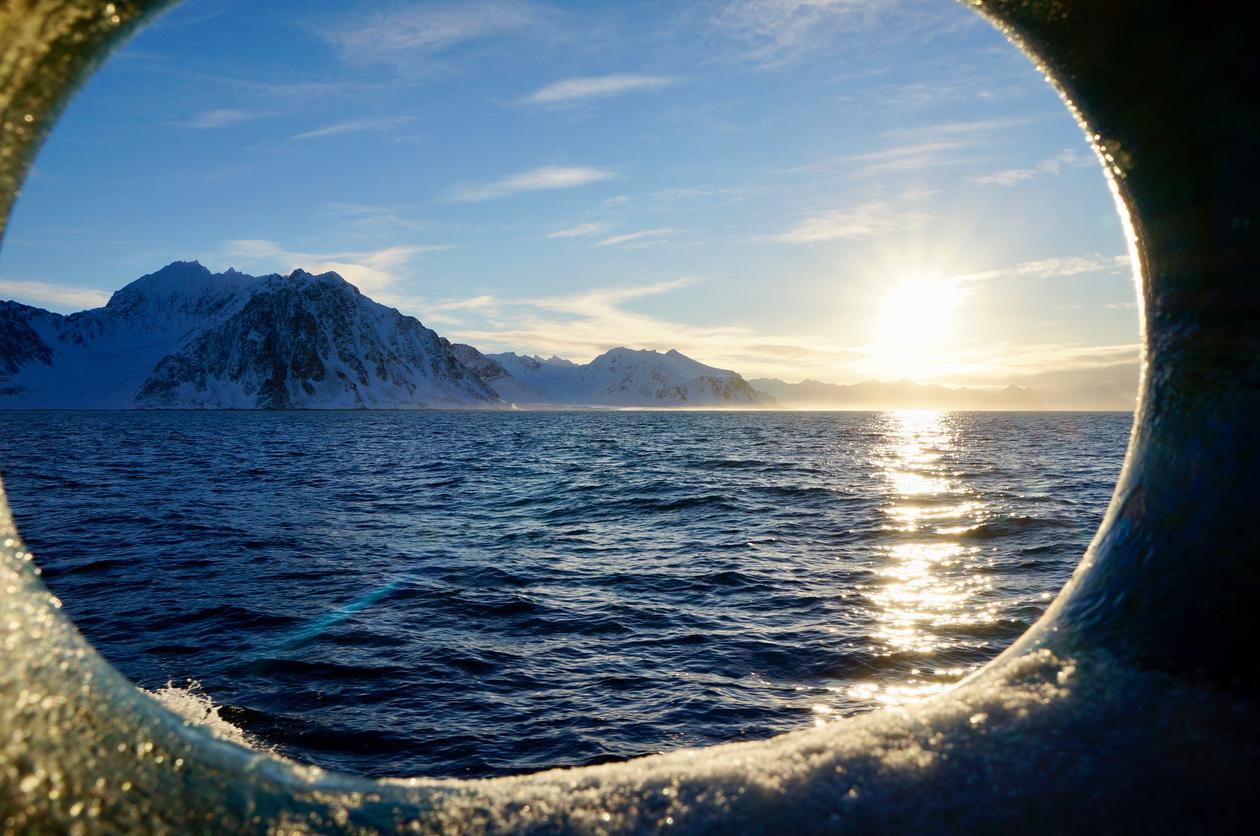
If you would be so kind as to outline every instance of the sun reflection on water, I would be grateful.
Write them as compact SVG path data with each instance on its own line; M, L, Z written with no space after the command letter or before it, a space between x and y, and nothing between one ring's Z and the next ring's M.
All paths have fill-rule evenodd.
M844 689L848 698L896 705L935 694L962 678L969 670L943 664L958 641L956 633L998 620L997 604L980 602L993 583L987 575L976 571L982 560L980 547L967 543L962 535L986 519L986 503L948 466L963 450L949 413L930 411L905 411L885 414L885 440L876 453L879 473L889 483L890 503L881 510L886 518L884 529L887 540L877 574L879 581L867 591L878 617L871 639L899 676L888 682L863 681Z

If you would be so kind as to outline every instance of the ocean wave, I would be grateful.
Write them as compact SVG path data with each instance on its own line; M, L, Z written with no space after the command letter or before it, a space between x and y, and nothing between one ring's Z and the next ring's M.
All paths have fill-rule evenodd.
M1018 535L1022 535L1041 530L1072 529L1078 525L1076 521L1019 515L1015 515L986 521L958 532L952 535L964 540L991 540Z
M155 688L194 721L321 766L372 775L407 772L478 777L617 759L683 746L768 736L814 722L816 705L836 715L876 707L886 690L956 680L994 655L1047 607L1088 542L1114 485L1129 428L1127 416L949 415L903 427L899 418L877 413L461 414L457 413L253 414L0 413L0 465L19 525L70 616L109 660L139 683L204 681L215 699L193 686ZM124 434L127 446L100 443Z
M169 680L165 686L145 693L189 724L204 729L217 739L234 743L256 751L266 752L276 756L281 756L275 748L266 744L240 727L229 722L221 716L222 706L216 705L209 695L205 694L199 682L190 680L185 686L177 686Z

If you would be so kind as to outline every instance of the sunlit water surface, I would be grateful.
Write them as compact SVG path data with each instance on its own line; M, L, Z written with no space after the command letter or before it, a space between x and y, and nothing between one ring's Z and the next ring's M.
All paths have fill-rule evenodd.
M197 680L229 720L291 757L362 774L492 775L623 758L680 747L760 737L939 692L992 657L1034 621L1069 575L1097 526L1119 470L1130 414L561 412L557 413L0 413L0 467L21 529L69 614L106 657L143 687Z

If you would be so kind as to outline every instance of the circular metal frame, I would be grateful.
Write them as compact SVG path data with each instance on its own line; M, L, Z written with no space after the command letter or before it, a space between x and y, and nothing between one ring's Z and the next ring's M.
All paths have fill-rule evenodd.
M1140 287L1144 319L1144 377L1128 458L1106 518L1075 575L1041 620L1001 657L941 697L763 741L672 753L619 764L473 782L415 779L376 781L326 773L229 744L186 724L133 687L94 651L61 613L0 501L0 831L85 830L220 830L615 831L657 829L833 832L867 830L1245 828L1257 770L1256 666L1249 662L1260 556L1251 516L1260 496L1260 156L1260 55L1254 49L1255 20L1173 0L969 0L1042 68L1087 132L1117 197ZM163 1L6 0L0 8L0 230L39 142L74 88L126 33L166 5Z

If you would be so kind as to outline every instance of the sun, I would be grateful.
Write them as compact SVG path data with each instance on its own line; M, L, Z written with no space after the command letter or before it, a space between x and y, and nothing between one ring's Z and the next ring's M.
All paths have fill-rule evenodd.
M946 279L920 277L902 280L887 290L881 302L869 348L872 371L881 379L909 379L919 382L930 380L939 374L947 363L949 350L955 338L956 312L963 294L956 282Z

